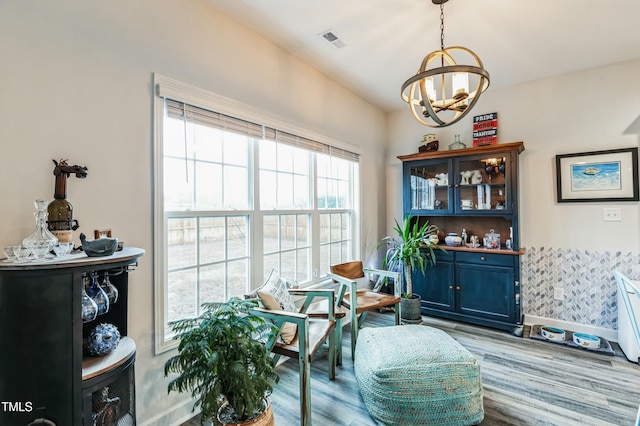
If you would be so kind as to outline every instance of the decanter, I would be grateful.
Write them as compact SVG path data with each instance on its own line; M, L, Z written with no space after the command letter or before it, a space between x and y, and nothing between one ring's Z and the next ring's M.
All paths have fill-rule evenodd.
M116 302L118 298L118 290L111 282L109 277L109 273L105 270L103 280L101 284L102 289L103 289L107 296L109 301L109 305L110 305Z
M107 295L100 285L98 284L97 273L92 272L90 277L91 279L91 284L88 291L87 290L87 295L96 303L97 307L97 315L101 315L109 311L109 299Z
M22 243L25 246L31 248L37 247L39 248L45 246L47 252L58 243L58 239L48 230L47 224L48 210L47 212L48 200L37 199L34 203L37 211L33 214L36 218L36 226L29 236L24 239Z

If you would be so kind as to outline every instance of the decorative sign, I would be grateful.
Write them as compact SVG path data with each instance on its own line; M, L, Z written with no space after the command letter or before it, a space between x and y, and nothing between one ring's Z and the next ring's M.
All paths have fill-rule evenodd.
M493 113L476 116L474 116L473 125L473 147L495 144L497 143L497 129L498 123L497 116L497 112Z

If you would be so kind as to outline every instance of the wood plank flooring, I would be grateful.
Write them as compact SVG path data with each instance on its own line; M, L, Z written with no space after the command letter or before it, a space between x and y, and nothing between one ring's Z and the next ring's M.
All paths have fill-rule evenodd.
M481 426L522 425L569 426L633 426L640 402L640 365L627 361L616 344L612 344L616 352L615 357L531 339L515 337L506 332L450 321L436 319L424 316L424 324L442 329L468 349L480 361L483 384L485 417ZM338 368L335 382L329 381L327 371L327 352L322 350L312 364L312 421L315 426L372 426L376 424L369 415L360 395L353 371L353 364L351 360L349 326L345 326L343 337L343 365ZM297 361L289 360L276 368L281 378L272 395L273 410L277 426L294 426L299 424L299 389ZM393 313L370 313L364 327L388 326L393 324ZM200 425L197 417L180 426Z

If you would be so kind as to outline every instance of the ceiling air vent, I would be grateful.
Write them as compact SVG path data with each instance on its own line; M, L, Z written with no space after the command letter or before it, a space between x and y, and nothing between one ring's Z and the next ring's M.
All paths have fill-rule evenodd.
M346 44L331 30L327 30L319 34L320 38L321 37L330 43L335 47L339 49L342 48L346 47Z

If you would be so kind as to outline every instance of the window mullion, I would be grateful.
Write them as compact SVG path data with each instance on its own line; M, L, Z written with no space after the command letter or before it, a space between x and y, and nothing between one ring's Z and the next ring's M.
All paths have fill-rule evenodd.
M251 152L250 163L254 166L250 167L252 175L250 178L251 185L250 192L252 194L252 204L253 208L249 215L250 244L249 251L250 256L249 281L249 288L252 290L258 287L263 280L264 262L264 246L263 242L264 236L264 215L261 210L260 199L260 140L254 139L250 149Z

